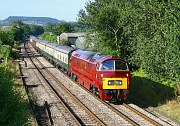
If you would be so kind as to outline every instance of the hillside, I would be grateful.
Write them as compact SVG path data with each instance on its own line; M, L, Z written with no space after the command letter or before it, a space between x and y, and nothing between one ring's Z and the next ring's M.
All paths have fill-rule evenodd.
M2 26L7 25L5 26L10 25L11 25L12 21L17 20L19 20L26 24L31 24L40 25L44 25L48 23L55 23L62 22L62 20L58 20L53 18L47 17L31 17L17 16L12 16L8 17L8 18L4 20L0 20L0 26Z

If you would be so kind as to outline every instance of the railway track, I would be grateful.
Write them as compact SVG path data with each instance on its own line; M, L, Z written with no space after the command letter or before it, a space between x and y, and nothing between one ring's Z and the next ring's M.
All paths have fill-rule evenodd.
M152 124L157 126L161 126L161 124L160 124L154 120L145 115L132 107L125 103L123 103L123 106L127 108L138 115L144 118L144 119L148 121Z
M105 124L95 115L74 96L70 91L65 88L62 84L53 74L49 72L43 64L37 59L36 59L41 66L41 67L36 65L33 60L29 55L27 51L28 56L29 56L31 61L34 65L35 67L43 77L46 81L51 89L51 93L55 94L56 98L60 99L59 100L59 102L71 117L71 123L74 125L92 125L105 126ZM52 80L54 80L62 90L61 89L61 94L60 92L57 87L56 88L52 82ZM46 78L49 77L48 79ZM49 81L50 79L51 81ZM63 93L62 91L63 89ZM51 118L50 120L52 120ZM42 68L44 69L41 69ZM45 72L47 73L44 73ZM63 96L65 97L62 97Z
M45 70L49 75L50 73L52 77L55 81L56 79L56 83L60 83L64 82L67 84L60 85L61 89L66 90L72 87L73 88L79 88L75 91L70 91L70 94L77 97L77 101L76 102L80 101L84 105L88 106L89 104L89 108L87 107L86 108L93 113L94 116L100 118L98 119L103 120L99 123L92 123L96 125L102 123L101 125L113 125L110 123L108 123L108 119L106 120L105 118L101 117L102 114L106 114L108 113L95 112L92 106L92 110L91 108L91 104L94 104L92 103L87 101L94 101L92 100L84 100L86 99L84 94L80 96L78 96L79 94L77 93L84 92L79 89L80 88L87 91L85 92L92 96L94 97L90 99L95 99L98 101L93 105L97 108L98 106L94 105L97 104L101 104L105 106L112 111L110 112L115 114L124 119L126 123L122 123L122 125L158 125L156 126L163 125L171 125L161 121L160 122L149 117L130 106L126 104L118 105L111 104L103 101L96 97L94 95L84 88L78 85L76 85L80 87L73 87L72 84L68 85L67 83L71 83L65 79L65 74L63 73L62 78L57 77L56 75L60 74L57 71L57 73L52 70L51 69L46 67L40 63L44 71ZM69 96L67 99L64 97L61 99L66 99L65 101L68 107L69 109L71 104L72 103L68 102ZM90 115L86 116L84 120L91 118L87 116L89 116ZM77 114L76 116L80 119L76 119L78 120L81 120L79 116ZM122 108L126 108L126 110L122 111L121 110ZM81 121L79 121L83 124L80 125L86 125ZM60 91L57 92L63 96L64 94L59 93ZM88 121L87 123L85 124L90 125ZM131 111L130 114L128 114L129 112L127 111ZM50 78L46 80L51 80ZM116 125L117 125L117 123L113 123ZM84 111L84 107L83 110L81 111ZM76 109L79 110L79 109L80 108ZM67 75L66 78L68 77ZM59 89L54 89L57 90ZM70 81L72 81L71 79ZM91 120L90 122L92 122ZM119 122L118 124L120 124ZM101 110L102 112L102 109ZM75 111L74 112L75 114Z

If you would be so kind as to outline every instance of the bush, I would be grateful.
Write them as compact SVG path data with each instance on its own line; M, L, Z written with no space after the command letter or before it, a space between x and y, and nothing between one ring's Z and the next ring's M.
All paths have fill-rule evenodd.
M0 116L0 125L3 126L7 125L9 126L13 125L14 126L21 126L29 125L31 124L27 121L29 120L31 116L30 111L28 107L28 102L24 99L23 98L22 94L13 87L14 85L13 79L15 74L7 68L0 66L0 98L1 96L0 103L0 109L1 107Z

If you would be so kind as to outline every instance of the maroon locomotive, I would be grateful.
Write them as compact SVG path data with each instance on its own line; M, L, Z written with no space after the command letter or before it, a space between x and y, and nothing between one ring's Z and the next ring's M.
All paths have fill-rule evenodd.
M119 58L115 58L115 57L94 52L85 50L81 50L79 49L75 51L72 54L70 61L70 69L71 75L73 79L99 97L104 100L114 100L115 102L119 100L123 100L127 98L127 94L130 86L130 71L129 71L127 63L123 60Z

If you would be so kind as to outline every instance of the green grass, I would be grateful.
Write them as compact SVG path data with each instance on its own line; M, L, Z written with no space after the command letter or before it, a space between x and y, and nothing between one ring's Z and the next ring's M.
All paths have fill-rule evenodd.
M168 101L166 104L160 105L157 109L162 112L166 114L168 116L169 116L179 122L180 122L180 103L176 101L172 100L173 101Z
M136 97L138 99L144 102L150 106L158 106L158 104L160 104L164 103L168 100L174 99L173 98L173 88L158 82L154 81L150 79L149 78L147 74L141 69L140 69L137 71L132 73L131 82L130 92L130 96Z

